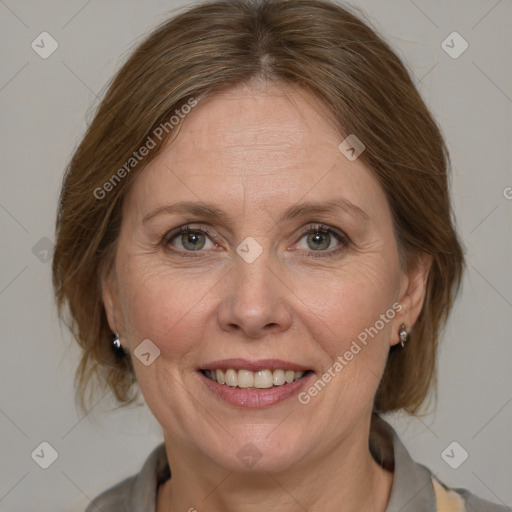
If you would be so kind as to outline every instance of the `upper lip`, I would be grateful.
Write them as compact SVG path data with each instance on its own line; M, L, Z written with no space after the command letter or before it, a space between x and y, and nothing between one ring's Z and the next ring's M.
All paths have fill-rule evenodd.
M214 361L201 365L198 369L205 370L230 369L245 369L253 371L258 371L267 369L272 370L280 369L287 370L304 371L311 370L311 368L294 362L276 359L270 359L250 360L239 358L233 358L229 359L226 359Z

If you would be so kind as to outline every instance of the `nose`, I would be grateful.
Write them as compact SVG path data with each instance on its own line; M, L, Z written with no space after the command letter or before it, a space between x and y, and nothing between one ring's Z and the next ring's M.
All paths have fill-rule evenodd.
M277 264L272 265L271 257L267 257L265 251L254 262L248 263L237 256L232 270L223 281L222 297L218 313L218 321L222 330L229 332L243 334L246 338L259 339L271 333L276 334L288 330L292 323L292 314L286 297L292 293L284 281L282 274L277 268Z

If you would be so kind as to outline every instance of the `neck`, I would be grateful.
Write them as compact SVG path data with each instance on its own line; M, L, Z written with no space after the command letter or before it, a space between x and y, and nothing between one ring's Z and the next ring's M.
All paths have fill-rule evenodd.
M353 433L314 457L304 459L285 471L238 473L228 471L214 464L210 459L198 461L174 444L166 441L167 456L171 464L172 477L159 488L156 512L207 510L214 512L233 512L241 510L245 512L276 511L284 512L302 510L314 510L354 512L362 510L384 512L388 502L392 484L393 475L379 466L371 456L368 446L369 422L366 428L355 428ZM197 468L202 468L200 473Z

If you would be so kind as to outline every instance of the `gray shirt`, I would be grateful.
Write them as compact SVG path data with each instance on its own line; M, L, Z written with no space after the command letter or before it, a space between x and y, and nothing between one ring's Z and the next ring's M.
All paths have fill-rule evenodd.
M391 426L378 416L374 416L370 444L373 455L383 467L393 470L393 482L389 502L385 512L442 512L450 510L464 512L511 512L512 509L502 505L496 505L481 499L464 489L450 489L439 482L425 466L414 462L406 449ZM154 449L144 463L140 472L111 487L95 498L84 512L156 512L157 487L170 476L164 442ZM442 503L456 504L438 508L442 498Z

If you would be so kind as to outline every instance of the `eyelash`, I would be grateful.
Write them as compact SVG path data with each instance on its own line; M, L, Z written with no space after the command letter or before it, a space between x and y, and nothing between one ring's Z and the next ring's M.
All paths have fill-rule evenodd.
M299 231L299 241L305 234L316 233L328 234L333 236L340 243L336 248L324 251L308 251L307 257L312 258L321 258L337 256L341 251L345 249L350 245L350 241L347 235L340 231L327 225L319 224L315 224L306 226Z
M349 246L351 242L347 235L337 229L321 224L309 225L300 230L299 235L299 241L304 235L312 233L319 233L333 235L340 244L334 249L323 251L309 251L306 257L313 258L322 258L335 256L341 251ZM183 234L200 232L205 234L215 243L216 234L208 229L203 227L192 228L188 226L182 226L165 235L161 242L165 247L175 253L182 255L182 258L200 258L205 257L198 254L206 251L183 251L170 248L170 242L179 235Z

